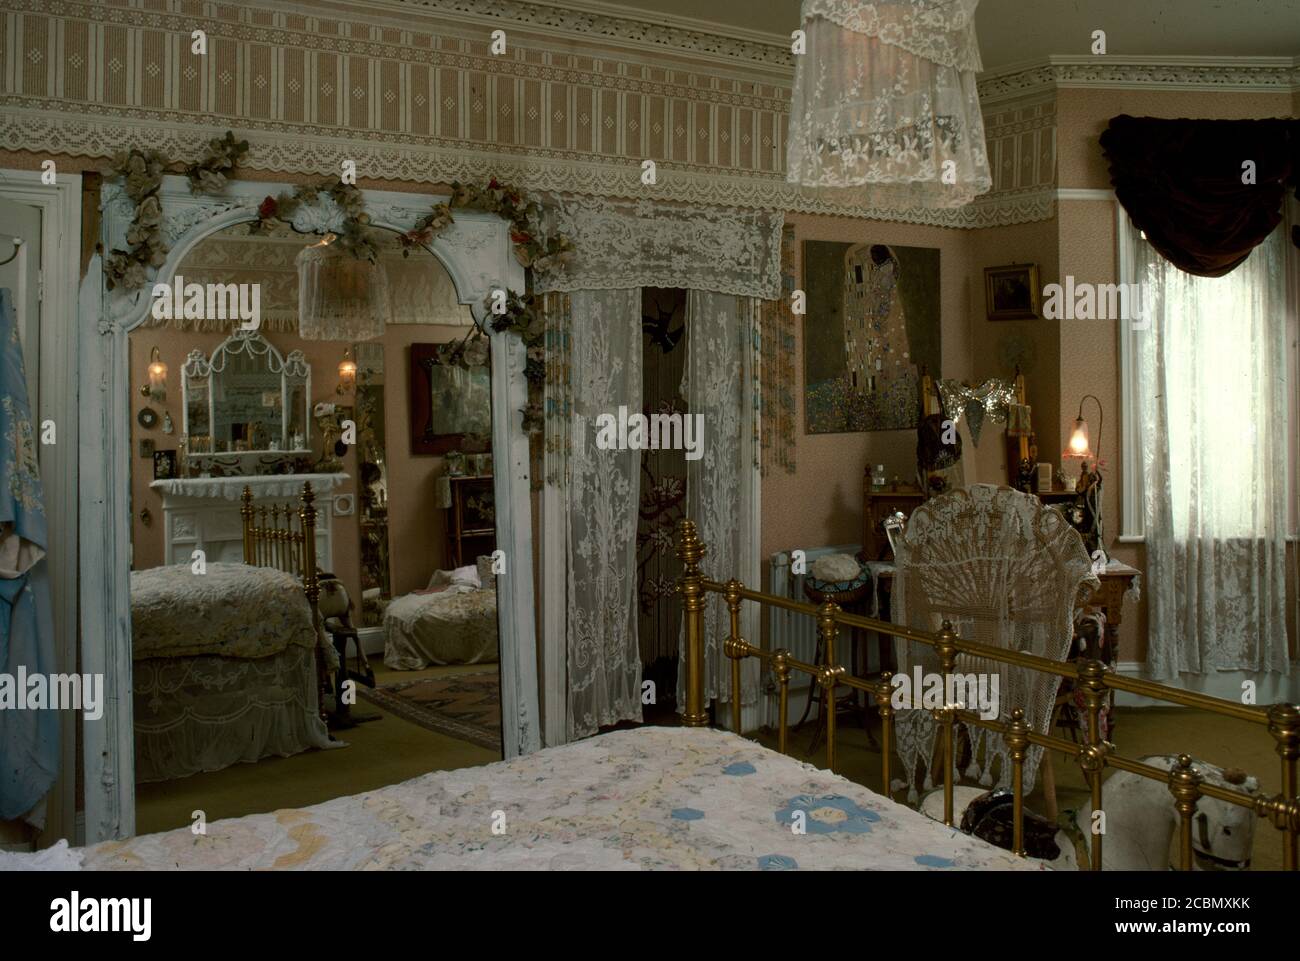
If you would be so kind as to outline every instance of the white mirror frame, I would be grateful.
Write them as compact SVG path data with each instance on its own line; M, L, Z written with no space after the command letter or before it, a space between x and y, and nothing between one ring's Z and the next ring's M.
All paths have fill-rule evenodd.
M184 177L168 176L160 189L164 237L171 250L163 267L138 291L104 290L101 255L93 256L80 290L79 317L81 399L79 421L80 505L79 557L82 670L104 677L104 713L98 721L84 721L85 844L135 834L130 587L130 465L128 335L148 314L153 283L170 283L181 260L203 239L232 224L255 220L262 199L287 189L284 183L233 181L222 195L191 195ZM521 409L526 405L525 350L515 335L491 333L493 448L498 546L506 552L506 568L497 580L504 755L509 758L539 749L536 637L534 622L529 444L521 425ZM492 214L456 210L454 225L437 236L428 247L451 275L459 299L481 322L488 313L485 302L491 290L502 288L524 293L524 271L514 256L509 223ZM363 190L371 226L406 232L443 197L433 195ZM119 184L105 183L101 199L103 250L123 248L134 209ZM342 223L333 202L322 201L295 214L294 226L307 231L336 230Z
M213 352L210 358L197 348L189 352L181 370L182 432L189 444L191 437L189 418L191 378L207 378L207 402L209 437L213 438L216 433L214 375L223 373L229 356L240 353L265 357L268 371L280 378L280 388L282 419L280 437L277 448L246 452L264 454L284 452L299 453L304 452L290 444L289 379L300 378L305 390L303 417L303 433L305 449L310 451L311 391L311 368L302 350L293 350L285 357L258 331L236 329ZM261 350L256 346L259 342L266 347Z

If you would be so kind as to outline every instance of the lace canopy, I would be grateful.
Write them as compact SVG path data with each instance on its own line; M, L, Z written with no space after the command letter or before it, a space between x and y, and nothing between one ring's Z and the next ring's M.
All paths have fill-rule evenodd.
M946 618L963 639L1060 661L1068 656L1073 637L1074 612L1081 596L1100 586L1080 537L1061 514L1031 496L1008 488L977 484L930 501L912 512L896 553L897 570L892 606L894 621L920 630L938 631ZM985 674L998 680L998 719L1006 722L1013 707L1022 707L1031 730L1047 733L1059 681L1058 677L963 655L957 661L957 673ZM908 774L909 797L915 801L914 771L925 768L925 788L932 787L929 768L938 727L928 710L899 710L897 736L899 755ZM998 787L1011 784L1011 763L1002 735L966 725L972 756L964 774L989 786L996 766ZM900 653L900 671L911 672L918 663L924 672L940 673L941 665L933 647L907 643ZM1031 792L1043 749L1031 746L1025 764L1025 793Z
M797 57L788 136L787 179L792 183L819 188L855 188L864 208L958 208L989 189L991 182L975 74L982 69L973 21L978 0L804 0L802 8L807 50Z
M533 286L536 292L628 289L638 287L683 288L775 300L780 298L782 213L673 206L646 200L634 201L578 197L556 197L543 216L544 232L560 231L573 241L577 254L568 262L539 267Z
M340 250L336 244L317 244L303 249L297 256L299 280L299 335L306 340L343 340L366 341L382 336L393 314L387 274L381 265Z

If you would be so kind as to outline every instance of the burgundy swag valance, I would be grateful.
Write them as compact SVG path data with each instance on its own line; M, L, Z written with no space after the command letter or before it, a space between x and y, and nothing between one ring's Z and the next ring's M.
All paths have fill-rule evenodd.
M1217 278L1231 272L1276 228L1282 218L1286 192L1300 185L1300 121L1288 119L1224 120L1165 119L1122 115L1113 118L1099 140L1109 165L1116 196L1136 225L1160 254L1188 274ZM1248 168L1245 161L1253 161L1253 183L1242 182ZM1300 247L1300 228L1293 228L1292 239Z

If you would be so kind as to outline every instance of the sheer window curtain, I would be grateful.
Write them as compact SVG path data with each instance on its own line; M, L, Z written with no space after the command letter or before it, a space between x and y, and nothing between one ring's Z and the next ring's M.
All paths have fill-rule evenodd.
M1201 278L1183 272L1164 259L1129 226L1137 262L1137 280L1149 284L1150 328L1138 336L1136 397L1141 427L1150 628L1148 668L1157 680L1224 671L1285 672L1289 669L1286 630L1286 552L1288 441L1285 247L1280 229L1259 245L1241 265L1221 278Z
M749 387L753 378L752 353L757 304L752 298L690 289L687 296L687 357L682 389L690 416L703 415L702 457L687 461L687 517L695 522L709 553L702 565L711 576L724 582L734 576L753 586L758 573L740 570L743 562L752 555L750 538L759 536L752 523L755 414ZM730 703L730 667L722 647L731 630L726 605L715 597L706 608L704 627L705 699ZM742 666L741 705L757 704L760 667L757 659L746 659ZM685 705L685 625L679 640L678 706ZM741 629L755 632L758 622L753 621ZM757 644L757 635L749 632L747 639Z
M581 290L570 293L570 401L573 418L570 426L567 495L562 505L567 533L568 583L567 636L568 706L567 734L570 739L593 735L599 727L625 720L641 721L641 668L635 611L636 537L639 498L640 450L601 450L596 447L596 417L603 413L617 413L621 405L633 413L641 410L642 376L641 288L606 290Z

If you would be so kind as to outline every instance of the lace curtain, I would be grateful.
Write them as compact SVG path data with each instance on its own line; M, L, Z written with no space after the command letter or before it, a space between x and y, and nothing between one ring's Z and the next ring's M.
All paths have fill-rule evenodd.
M556 197L543 216L542 231L560 231L574 243L577 252L571 261L537 269L533 288L539 292L659 287L708 290L771 299L780 296L782 213L701 207L676 207L648 200L631 201L581 197Z
M637 526L641 453L636 450L601 450L596 447L596 416L626 407L631 413L641 410L641 291L632 288L616 290L578 290L570 295L571 372L570 403L573 416L566 503L569 570L567 624L568 678L568 738L593 735L599 727L625 720L641 721L641 672L635 603Z
M910 0L878 3L861 0L803 0L803 25L807 52L797 56L788 136L787 181L815 188L855 188L864 208L944 208L962 206L989 189L991 182L975 74L982 69L974 27L975 0Z
M892 608L893 621L920 630L938 631L946 618L961 638L1063 662L1072 644L1074 612L1082 590L1099 586L1081 538L1060 513L1041 504L1036 498L1004 487L977 484L931 500L914 511L897 546ZM1047 734L1059 680L1055 676L963 655L958 658L957 671L998 677L998 719L1008 721L1012 707L1022 707L1031 730ZM915 772L924 769L923 788L933 788L930 769L938 725L927 710L908 709L897 711L896 739L911 801L916 801ZM991 786L995 768L1000 789L1011 784L1011 763L1002 734L964 725L972 748L964 775ZM909 676L917 664L926 673L942 673L938 655L929 646L899 642L899 671ZM1031 746L1024 765L1025 793L1032 791L1043 749Z
M681 390L691 415L703 415L702 457L686 461L687 483L686 516L694 520L709 553L703 565L711 576L724 581L735 575L751 582L740 569L749 529L747 485L741 479L753 473L745 455L752 457L752 413L745 399L746 355L753 343L754 305L750 299L692 289L687 296L687 326L688 352ZM731 630L727 606L714 597L706 607L704 629L705 699L730 702L730 666L722 647ZM759 662L748 658L743 665L741 704L754 704L758 694ZM685 708L685 625L679 639L678 705Z
M1147 666L1157 680L1227 670L1282 672L1289 670L1286 631L1287 345L1283 233L1277 229L1239 266L1221 278L1192 277L1166 260L1129 225L1137 260L1137 277L1150 285L1150 328L1139 335L1137 403L1141 422L1150 631Z

